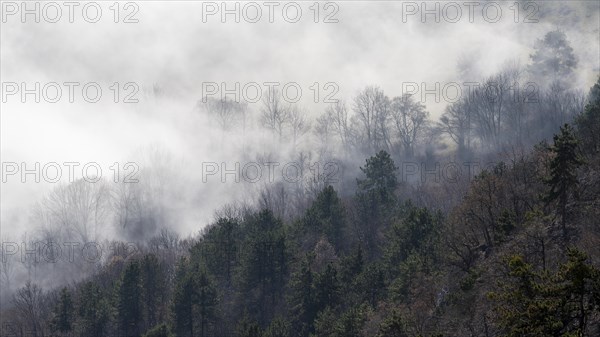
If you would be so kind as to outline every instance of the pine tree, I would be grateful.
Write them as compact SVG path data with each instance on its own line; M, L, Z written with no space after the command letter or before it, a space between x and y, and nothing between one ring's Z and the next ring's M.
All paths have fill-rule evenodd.
M142 296L140 264L136 260L126 267L120 283L118 287L118 297L117 301L118 319L119 326L126 336L132 336L139 335L142 318L142 311L141 306Z
M318 312L329 306L333 308L337 305L340 299L341 291L339 282L337 269L330 263L323 272L318 274L315 280L315 299L316 311Z
M173 335L169 330L167 324L163 323L161 324L156 326L151 329L144 334L143 337L173 337Z
M78 315L77 324L79 334L83 336L103 336L106 330L110 315L110 307L108 303L107 298L101 291L97 284L91 281L83 284L80 289L79 301L77 311Z
M141 260L141 279L142 297L144 317L148 327L152 327L157 324L160 313L161 303L161 299L164 299L165 289L166 291L165 277L162 269L156 256L152 254L148 254Z
M598 270L587 262L587 256L579 251L570 249L567 251L568 259L554 274L547 270L538 272L520 256L513 256L508 261L508 280L499 281L499 291L488 293L489 298L495 302L496 321L503 330L502 336L512 337L531 336L588 336L587 324L590 318L595 317L600 313L599 292L598 283L600 279L600 274Z
M240 243L241 230L240 225L236 219L228 218L219 218L216 223L208 228L201 241L192 247L191 252L194 261L203 261L207 268L210 274L215 276L220 281L224 281L228 287L232 285L234 271L234 267L239 263Z
M554 143L550 149L554 156L550 162L550 176L544 182L550 187L545 197L547 202L557 202L559 211L563 240L565 243L567 239L568 203L577 188L578 183L576 170L583 162L579 155L578 146L578 142L570 125L566 124L560 129L560 134L554 136Z
M396 175L397 168L388 153L384 151L380 151L376 156L367 159L365 167L360 168L366 177L363 179L357 179L358 190L356 196L357 209L360 226L365 242L367 256L371 258L378 255L378 239L381 235L380 230L386 227L394 211L397 200L395 193L398 183Z
M362 330L365 320L365 312L364 308L360 307L352 307L343 314L342 314L337 323L335 327L333 332L332 337L363 337Z
M341 200L332 186L326 186L319 194L306 213L302 220L302 224L305 230L313 234L324 234L330 242L332 242L336 249L339 251L343 244L343 232L345 225L345 210Z
M242 337L263 337L263 331L259 324L254 320L249 317L247 313L245 313L240 321L237 326L237 336Z
M288 321L280 317L274 319L267 328L264 332L263 337L291 337L291 327Z
M218 302L217 295L217 291L213 281L205 268L201 267L195 273L195 293L197 310L196 317L199 316L200 326L200 337L206 336L206 332L209 324L215 317L216 311L216 306Z
M598 80L590 90L588 97L588 101L582 114L576 117L575 121L580 139L582 144L582 150L590 155L597 155L600 151L600 76Z
M293 317L293 323L295 331L299 332L299 336L308 336L314 329L313 322L316 317L317 313L315 301L314 274L311 268L311 257L307 256L301 261L299 270L292 274L290 282L291 295L289 300Z
M172 307L174 331L177 337L190 336L194 336L194 316L193 307L196 301L194 280L189 269L188 262L182 257L178 265L174 288Z
M387 152L382 150L373 157L367 158L365 167L360 168L363 173L366 177L365 179L357 179L357 184L359 189L359 193L368 195L376 201L386 205L396 200L395 193L398 183L396 175L396 171L398 170L390 156Z
M559 30L555 30L547 33L543 39L537 41L534 47L535 51L530 57L533 63L529 66L529 70L536 80L543 80L551 82L557 80L568 80L577 66L577 60L568 40L565 33Z
M278 300L282 298L288 266L286 242L286 237L282 222L274 216L270 210L264 210L249 217L244 226L247 233L242 253L240 266L238 270L238 283L248 309L259 314L261 324L266 324L274 315L274 309Z
M72 330L73 319L74 311L73 302L71 298L71 295L68 289L65 287L61 290L58 303L55 308L53 312L54 316L51 323L53 333L54 332L59 332L63 334L69 334Z
M406 331L407 327L406 328L407 324L400 314L394 309L389 316L384 319L379 328L379 332L377 333L376 337L409 337L409 335Z

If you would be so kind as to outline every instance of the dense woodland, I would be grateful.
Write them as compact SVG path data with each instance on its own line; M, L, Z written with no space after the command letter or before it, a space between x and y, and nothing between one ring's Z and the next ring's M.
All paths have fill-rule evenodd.
M78 182L57 188L33 212L38 222L58 224L44 227L29 241L99 240L93 222L100 218L100 195L110 195L111 219L123 232L123 239L109 241L115 249L94 264L77 261L60 265L33 260L2 260L2 272L3 290L2 336L237 336L241 337L562 336L600 336L600 80L585 94L570 86L578 63L564 33L554 30L538 41L526 67L511 61L498 73L480 81L496 88L493 100L483 88L449 105L438 122L431 120L424 104L412 96L390 98L380 89L371 85L358 93L351 102L333 104L317 119L310 122L300 108L275 99L263 102L257 122L291 153L290 158L314 157L323 162L336 161L342 167L336 181L321 173L294 184L277 183L259 190L253 203L231 203L216 211L215 220L192 237L182 237L164 225L169 215L152 205L156 191L104 190L103 185ZM198 113L207 114L222 130L250 128L243 103L210 100L197 106ZM440 177L430 174L406 177L405 162L435 167L437 163L484 163L476 173ZM514 83L538 82L538 91L514 90ZM45 275L64 275L57 283L41 285ZM23 265L27 275L15 281L15 264ZM460 66L464 82L473 79L467 65ZM80 217L83 208L96 211Z

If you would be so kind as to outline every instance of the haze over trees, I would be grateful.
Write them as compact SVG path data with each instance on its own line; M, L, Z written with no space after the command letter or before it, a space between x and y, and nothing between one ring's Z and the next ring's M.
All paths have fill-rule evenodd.
M59 186L36 205L31 218L39 229L23 239L31 254L15 255L10 245L3 245L0 275L3 281L2 334L9 336L245 336L249 337L530 336L594 336L600 334L600 112L600 78L587 95L575 89L568 80L578 64L564 33L553 30L535 44L529 65L507 64L498 72L480 80L482 85L447 106L439 120L433 119L417 96L385 93L379 86L367 85L351 99L330 104L319 117L311 121L301 106L285 102L277 92L265 93L253 120L248 105L214 98L197 104L194 111L209 117L225 136L258 130L277 150L242 148L245 156L261 163L290 159L304 168L292 181L279 177L269 184L241 182L235 188L248 189L247 202L232 202L215 211L214 221L186 237L172 231L188 180L172 178L178 167L174 159L158 150L150 153L140 184L87 183L83 180ZM75 242L111 247L95 260L79 249L74 250L71 261L59 258L51 243ZM119 239L101 236L105 228L111 228ZM192 199L200 203L217 196L210 194ZM524 84L536 77L534 90ZM314 162L336 164L315 168Z

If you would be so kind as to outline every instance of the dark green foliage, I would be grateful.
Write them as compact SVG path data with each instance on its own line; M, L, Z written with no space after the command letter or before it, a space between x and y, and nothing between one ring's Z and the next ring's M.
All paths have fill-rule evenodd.
M398 312L395 310L390 313L381 324L379 328L379 331L376 337L407 337L411 336L406 332L406 323Z
M203 260L210 273L218 279L223 281L228 285L232 284L234 269L239 262L241 227L236 219L228 218L219 218L215 224L209 227L201 241L191 249L191 253L195 260Z
M192 272L191 272L187 261L182 258L179 263L175 281L172 307L174 330L177 337L188 336L193 336L194 330L194 312L193 308L195 304L195 286Z
M317 312L329 306L334 307L339 303L340 297L340 287L337 269L332 264L328 264L324 271L323 271L316 276L314 285L315 293L315 304Z
M398 169L388 153L382 150L374 156L366 160L366 165L360 168L363 173L366 177L365 179L357 179L359 194L366 195L375 202L386 205L395 201L395 190L398 184L396 173Z
M242 337L263 337L263 330L257 322L249 317L246 312L237 326L237 336Z
M316 236L325 235L338 251L343 245L343 232L345 225L345 210L340 199L332 186L327 186L319 193L316 199L311 206L306 212L301 222L304 230Z
M357 209L361 234L364 238L364 243L371 259L378 254L380 233L382 228L386 227L395 209L397 199L395 192L398 184L396 174L397 168L388 153L384 151L380 151L376 156L367 159L365 167L361 167L361 170L366 177L365 179L357 179L358 190L356 196Z
M78 330L81 335L88 336L104 336L110 317L110 305L107 299L108 297L100 291L99 287L92 281L84 283L81 287L80 290L77 312L78 320Z
M317 313L317 304L315 303L314 274L310 267L311 259L308 256L301 261L299 270L292 275L290 282L291 294L289 302L293 317L293 323L294 329L298 332L300 336L306 336L313 331L313 323Z
M156 256L152 254L144 256L141 262L141 281L143 310L143 316L148 327L155 326L158 322L161 306L161 302L165 300L166 283L165 276L163 271Z
M204 267L199 265L192 265L183 258L179 264L175 282L175 288L173 298L172 309L174 325L174 331L177 336L206 336L208 331L216 316L216 307L218 303L218 296L215 284Z
M534 163L528 163L529 157L505 159L477 176L474 180L453 185L443 182L441 188L427 184L416 187L423 197L402 201L399 195L411 195L398 190L397 169L389 155L383 151L368 159L356 191L339 195L331 185L321 190L306 210L285 222L269 210L249 212L242 218L221 218L201 231L200 235L166 246L178 249L153 249L128 257L113 258L92 280L49 295L48 308L35 313L40 318L39 331L52 336L99 336L196 337L221 336L260 337L404 337L459 336L595 336L600 330L600 273L598 269L598 235L592 215L597 203L598 172L588 163L597 160L593 151L585 151L586 163L579 158L578 142L586 127L578 124L576 131L565 125L551 147L537 148L532 155ZM569 240L555 240L552 223L557 217L573 229ZM429 206L445 205L446 188L460 200L439 212ZM504 271L502 257L514 254ZM589 254L589 259L579 251L565 248L572 245ZM576 199L578 188L585 203ZM581 218L589 217L582 226Z
M142 298L141 277L140 266L139 262L135 261L127 266L124 272L119 286L118 287L117 309L118 313L117 317L119 326L121 330L126 336L135 335L139 335L142 316L142 309L141 304Z
M557 202L559 209L563 239L566 240L567 236L566 224L568 215L567 210L568 203L574 192L576 192L578 183L577 178L577 169L583 162L580 156L578 148L578 142L570 125L566 124L561 128L560 134L554 136L554 143L551 147L550 150L554 156L550 162L550 175L544 182L549 186L549 190L545 198L547 202Z
M598 270L586 262L587 258L584 254L576 250L568 250L568 261L561 265L558 271L553 274L546 271L538 272L520 256L514 256L508 260L509 274L512 280L499 283L500 291L490 293L488 297L497 302L495 309L498 316L498 321L504 332L503 336L515 337L519 336L584 336L590 318L600 313L600 305L597 301L599 289L597 287L600 275Z
M379 301L385 298L386 287L385 276L385 271L383 267L380 263L375 262L366 267L366 269L359 275L357 285L358 285L357 289L360 293L360 298L365 302L369 303L373 309L375 308Z
M439 234L441 229L442 219L441 215L432 212L425 208L421 208L414 206L411 202L407 202L403 207L403 216L393 223L387 234L387 243L384 251L384 255L388 272L394 277L399 276L401 265L410 255L415 254L423 258L423 262L431 264L435 258L436 250L439 238Z
M273 309L277 301L282 298L288 268L286 240L286 235L281 220L277 219L270 210L265 210L249 217L243 226L246 233L246 239L243 246L238 277L239 290L250 311L259 314L261 323L265 323L268 319L274 315Z
M362 330L363 325L365 321L365 313L363 308L359 307L353 307L348 310L342 314L334 328L333 332L332 337L363 337Z
M265 337L291 337L291 326L288 321L284 319L279 317L279 318L274 319L265 331L263 335Z
M600 150L600 77L598 80L590 90L588 97L588 101L582 114L576 117L575 122L579 135L579 139L581 143L583 151L589 155L599 154Z
M146 337L173 337L173 335L169 330L168 326L164 323L161 324L156 326L151 329L143 335L141 336Z
M59 332L65 334L71 332L73 327L74 311L74 305L71 296L70 291L66 287L61 290L58 304L57 305L54 310L51 324L53 332Z
M196 320L199 321L200 328L199 332L199 336L204 337L207 330L208 326L215 317L216 313L216 307L218 300L216 288L213 281L210 276L204 268L201 268L194 273L196 279L195 286L196 284L195 293L197 310L196 311Z

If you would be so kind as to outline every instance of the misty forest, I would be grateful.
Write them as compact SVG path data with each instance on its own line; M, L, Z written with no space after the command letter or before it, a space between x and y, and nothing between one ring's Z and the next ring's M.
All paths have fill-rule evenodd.
M421 95L385 91L375 83L366 83L347 98L317 106L286 102L278 90L266 91L256 105L219 97L199 97L187 107L194 120L177 124L191 133L198 123L209 127L215 153L236 153L226 162L230 171L238 163L279 163L273 181L223 174L223 167L183 161L161 145L150 145L137 152L140 164L137 183L112 182L108 176L93 184L82 179L55 185L36 196L18 218L28 224L27 231L17 236L2 232L0 323L2 336L290 337L600 336L600 80L598 69L586 69L568 33L556 27L537 36L520 62L517 54L486 75L473 69L475 54L455 60L459 83L474 82L482 84L453 102L442 102L441 114L433 114ZM145 92L152 105L177 98L172 90L157 84ZM197 220L187 210L212 208L208 221ZM581 88L581 74L595 82ZM286 163L294 163L286 176L279 174ZM220 170L215 174L199 176L206 169ZM201 197L192 187L202 185Z

